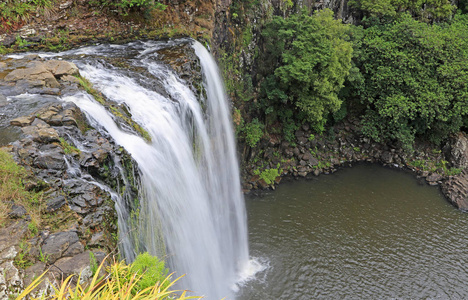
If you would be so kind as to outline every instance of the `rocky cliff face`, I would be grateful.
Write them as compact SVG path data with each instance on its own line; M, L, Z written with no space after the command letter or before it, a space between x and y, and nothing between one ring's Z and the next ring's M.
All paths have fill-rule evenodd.
M39 288L38 293L52 292L50 283L73 274L82 274L84 281L92 275L90 259L92 252L98 261L117 248L117 223L114 205L110 192L124 186L123 169L116 166L126 166L125 160L131 160L123 149L117 148L113 142L88 125L85 117L73 103L64 103L54 96L79 91L76 65L64 61L40 59L37 55L30 55L23 59L7 59L0 63L0 91L5 99L0 108L1 128L11 133L2 142L3 150L11 153L15 160L30 172L30 179L24 186L39 193L40 223L32 225L28 210L19 203L10 203L10 212L0 231L0 299L9 299L9 295L21 290L46 269L50 269L47 279Z

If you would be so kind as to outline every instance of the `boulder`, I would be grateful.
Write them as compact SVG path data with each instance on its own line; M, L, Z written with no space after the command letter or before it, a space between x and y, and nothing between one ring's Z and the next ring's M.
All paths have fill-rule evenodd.
M52 144L48 148L47 145L41 147L41 151L37 157L35 157L33 162L34 166L43 169L47 169L56 170L60 171L64 169L66 165L63 155L64 154L62 148L56 145Z
M426 177L426 179L429 183L433 182L437 182L443 179L443 176L437 173L434 173L430 174L430 175Z
M8 214L9 217L12 218L20 218L24 217L27 213L26 209L21 205L13 204L11 208L11 210Z
M90 263L90 256L89 251L87 251L73 257L68 257L59 259L54 265L58 268L51 271L59 278L64 279L71 275L75 274L80 275L81 283L88 281L93 275L91 270Z
M54 265L58 268L54 268L51 270L57 277L57 275L63 279L71 275L75 274L80 276L80 282L83 283L89 281L93 274L92 273L90 258L90 251L86 251L72 257L60 258ZM99 264L101 263L105 256L104 252L98 251L94 255L96 259L96 263Z
M27 268L24 273L24 286L29 286L33 280L42 274L46 268L46 264L43 262L38 262L35 264Z
M50 127L44 126L27 126L22 128L23 133L28 136L31 136L34 141L42 143L46 143L59 142L59 136L56 130Z
M46 202L46 212L52 212L57 210L61 208L66 203L66 199L64 195L58 192L53 192L49 197Z
M47 70L43 63L39 62L33 62L23 69L18 69L14 70L6 75L4 79L7 82L11 82L26 81L29 85L34 86L43 86L53 88L57 88L61 86L57 81L54 76L51 72Z
M12 126L16 126L23 127L28 126L32 124L35 118L35 116L22 116L24 117L19 117L14 119L10 121L10 123Z
M318 165L319 161L309 152L307 152L303 155L302 159L308 162L311 166L315 166Z
M79 70L75 64L70 62L58 60L50 60L45 62L45 68L53 74L54 76L59 77L66 75L79 75Z
M388 151L384 151L381 156L381 158L384 163L391 164L393 160L393 158L392 154Z
M76 244L79 240L77 233L73 231L66 232L61 232L50 235L44 242L41 248L43 254L47 259L49 263L54 263L66 253L72 245L76 248ZM71 251L74 253L77 251Z

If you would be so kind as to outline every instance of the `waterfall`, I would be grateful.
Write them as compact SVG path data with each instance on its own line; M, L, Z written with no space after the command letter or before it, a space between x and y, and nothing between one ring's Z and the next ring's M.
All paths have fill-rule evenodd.
M86 60L74 60L83 75L107 98L127 108L132 115L132 119L143 127L151 137L150 143L116 123L112 115L89 95L85 93L66 96L62 100L74 102L85 112L93 126L101 129L111 135L117 143L126 149L137 163L141 180L137 232L133 232L129 214L122 203L117 203L122 250L125 257L131 260L141 250L166 259L176 276L185 275L178 287L192 290L194 295L205 295L207 299L234 298L232 287L238 278L240 270L248 265L248 249L245 207L240 185L238 165L228 103L216 63L207 50L199 42L191 41L196 54L200 60L207 99L198 99L186 83L169 68L157 59L157 50L162 46L161 42L140 42L122 46L103 46L89 47L69 53L74 55L87 54ZM98 57L117 55L123 51L134 70L116 68ZM164 90L160 91L150 88L157 79ZM130 234L134 235L139 240L130 247ZM131 59L128 53L134 55Z

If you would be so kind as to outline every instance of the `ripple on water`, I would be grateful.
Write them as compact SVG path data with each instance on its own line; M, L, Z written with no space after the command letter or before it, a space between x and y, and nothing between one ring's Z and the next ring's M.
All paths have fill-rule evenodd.
M251 254L257 257L267 257L270 265L263 273L262 280L254 279L242 285L238 295L239 299L330 299L448 298L457 299L468 298L468 291L465 287L468 280L468 268L465 263L468 258L467 242L465 237L468 227L468 215L460 212L447 203L437 188L419 184L411 174L372 165L362 165L343 170L331 176L321 176L308 181L300 181L283 184L274 192L247 200L249 223Z

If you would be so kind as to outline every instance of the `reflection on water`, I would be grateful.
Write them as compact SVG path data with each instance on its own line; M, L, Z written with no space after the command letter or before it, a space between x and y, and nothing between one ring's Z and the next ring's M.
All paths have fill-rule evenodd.
M466 233L468 228L468 215L460 212L447 203L437 188L421 184L410 174L373 165L362 165L346 169L329 176L322 176L306 181L296 181L281 185L277 190L258 197L250 197L247 201L251 255L267 261L270 267L256 280L250 281L239 293L239 299L353 299L424 298L457 299L468 298L468 267L466 263L468 256Z

